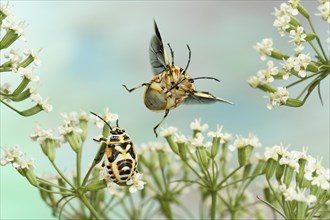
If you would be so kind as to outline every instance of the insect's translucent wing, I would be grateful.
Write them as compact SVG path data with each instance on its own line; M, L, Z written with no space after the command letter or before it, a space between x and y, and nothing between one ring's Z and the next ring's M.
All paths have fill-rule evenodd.
M155 21L154 22L155 34L152 36L150 44L149 52L149 56L150 62L153 72L155 75L160 73L166 70L166 66L167 62L165 51L162 40L159 30Z
M228 103L229 104L233 104L232 102L225 100L215 96L208 92L198 91L195 92L191 94L189 94L187 98L185 98L183 103L186 104L209 104L214 103L219 101L220 102Z

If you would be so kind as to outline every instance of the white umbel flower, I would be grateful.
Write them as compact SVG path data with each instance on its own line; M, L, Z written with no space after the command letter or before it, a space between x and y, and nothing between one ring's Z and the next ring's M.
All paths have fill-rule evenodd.
M271 38L266 38L261 41L262 42L257 42L255 46L254 47L257 51L259 53L261 61L262 60L266 60L266 57L271 55L271 53L273 50L273 42Z
M269 93L269 96L270 102L267 106L268 109L271 109L275 106L280 106L286 104L287 101L289 97L289 93L287 89L282 87L277 87L277 90L275 92L271 93Z
M132 178L125 183L128 185L130 185L129 189L130 193L135 193L139 190L142 190L143 189L145 184L146 184L142 179L143 174L137 173L135 173L133 177L132 175Z

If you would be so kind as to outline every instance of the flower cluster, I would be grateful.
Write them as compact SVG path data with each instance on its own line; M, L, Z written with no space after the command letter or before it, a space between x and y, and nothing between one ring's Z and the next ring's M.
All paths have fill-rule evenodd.
M10 83L5 83L0 86L0 101L11 109L23 116L31 116L41 111L50 112L53 107L48 102L48 98L44 99L41 96L37 91L36 83L39 81L39 77L34 75L35 68L41 64L40 60L38 58L38 54L40 50L36 51L29 49L25 49L21 54L18 49L8 48L18 39L25 41L24 29L26 26L25 22L16 22L15 18L11 12L9 2L6 4L1 4L0 9L0 26L1 32L0 49L6 61L0 64L0 72L10 72L17 73L22 79L21 83L12 92L10 89ZM29 98L35 103L35 106L22 111L18 110L8 103L11 101L18 102ZM35 67L29 67L33 63Z
M251 87L260 89L269 94L270 102L267 106L270 110L274 106L279 106L284 105L294 107L298 107L303 105L308 97L314 89L320 85L321 81L327 77L330 72L328 54L326 54L324 49L312 23L308 12L299 1L293 0L289 0L288 3L282 3L279 9L275 8L274 16L276 17L273 25L278 28L279 33L283 38L287 33L290 38L288 42L294 44L294 51L293 55L286 54L274 48L273 42L272 38L266 38L256 44L254 47L260 55L261 60L265 61L268 57L279 60L280 69L272 60L267 60L267 69L258 71L256 76L251 76L248 81ZM290 98L287 90L291 87L304 82L313 78L296 98ZM329 1L321 1L322 5L318 9L320 10L322 18L329 22ZM285 86L278 86L276 90L271 84L276 80L282 80L286 81L290 78L295 81ZM299 20L295 16L300 14L307 20L310 27L309 33ZM309 44L316 54L303 53L306 44ZM322 102L322 99L319 90L319 96ZM316 57L314 60L310 57Z
M34 163L34 157L29 160L27 160L23 158L24 154L23 153L20 149L19 145L14 145L13 147L9 149L5 147L5 148L2 149L2 154L3 158L1 158L1 166L4 166L10 163L11 163L14 168L22 175L25 176L30 183L35 186L37 185L37 180L33 170L35 166Z
M272 190L272 197L276 199L283 211L283 213L279 213L289 219L312 219L317 212L322 212L322 209L327 209L326 204L330 200L328 193L330 189L330 169L322 166L319 160L309 155L307 155L306 150L301 151L289 151L281 145L276 145L271 148L267 148L264 154L264 158L260 158L260 160L266 161L265 171L265 175L269 185L268 187ZM270 181L273 176L277 179L278 186ZM269 196L266 196L266 200L268 204L272 202Z

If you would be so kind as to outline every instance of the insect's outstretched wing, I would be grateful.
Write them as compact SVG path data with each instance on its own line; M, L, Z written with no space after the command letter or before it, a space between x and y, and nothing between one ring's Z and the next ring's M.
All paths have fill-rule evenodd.
M155 20L154 21L155 34L152 36L149 49L149 55L150 63L152 67L153 72L155 75L160 73L166 70L166 66L167 62L166 53L163 44L161 36Z
M196 91L196 92L189 94L187 98L185 98L183 103L186 104L209 104L217 102L217 101L226 103L230 104L234 104L232 102L225 100L215 96L208 92L200 91Z

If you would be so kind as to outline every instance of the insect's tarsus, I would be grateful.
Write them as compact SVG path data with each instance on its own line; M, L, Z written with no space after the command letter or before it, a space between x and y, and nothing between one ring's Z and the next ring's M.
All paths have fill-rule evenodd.
M131 89L128 89L126 85L123 85L124 88L129 92L131 92L144 86L147 86L151 84L149 83L144 83L139 86L135 87Z
M169 109L166 109L165 112L165 114L162 119L153 129L157 139L158 135L156 131L159 126L164 120L167 116L169 112Z
M189 66L191 59L191 50L188 44L187 43L188 52L189 50L189 55L188 62L186 67L183 71L182 74L184 74Z
M109 123L102 118L102 117L95 113L91 112L89 112L100 119L106 124L107 124L110 129L112 130L112 128Z

